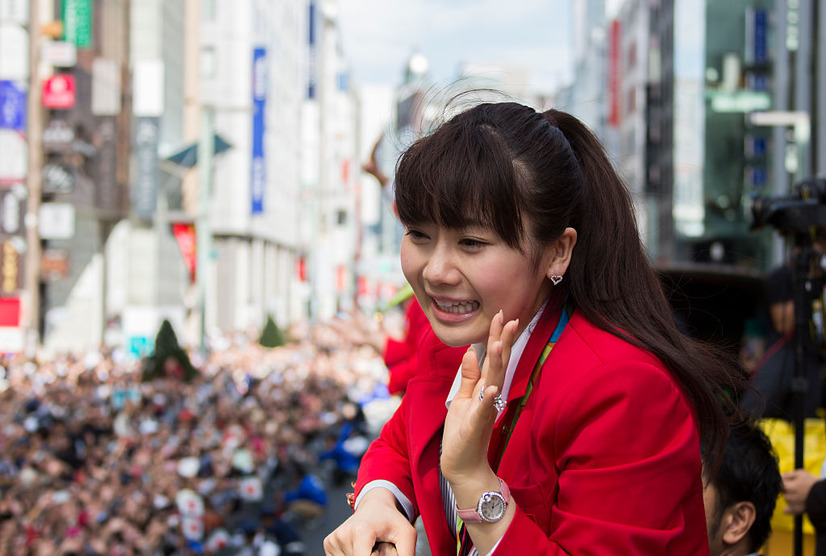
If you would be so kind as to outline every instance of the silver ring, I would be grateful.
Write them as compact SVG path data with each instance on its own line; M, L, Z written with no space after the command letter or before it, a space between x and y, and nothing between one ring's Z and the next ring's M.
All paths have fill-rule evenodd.
M483 384L482 386L479 393L479 401L482 402L484 401L484 393L485 387Z
M504 411L507 406L507 401L503 399L499 396L497 395L494 399L494 408L498 411L496 412L500 412Z

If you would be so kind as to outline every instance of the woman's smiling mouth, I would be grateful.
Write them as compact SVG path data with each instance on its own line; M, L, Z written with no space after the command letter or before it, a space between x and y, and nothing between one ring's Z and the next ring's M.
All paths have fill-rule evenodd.
M463 301L459 302L453 301L440 301L434 298L433 300L438 309L447 313L456 314L465 314L470 313L476 310L480 307L480 303L477 301Z

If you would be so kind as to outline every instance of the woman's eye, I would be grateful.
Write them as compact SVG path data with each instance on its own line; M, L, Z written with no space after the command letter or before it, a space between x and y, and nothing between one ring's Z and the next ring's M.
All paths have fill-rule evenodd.
M428 236L422 232L414 229L408 229L405 234L413 240L422 240L427 239Z
M460 243L463 247L472 248L480 248L487 244L481 240L470 238L465 238L460 241Z

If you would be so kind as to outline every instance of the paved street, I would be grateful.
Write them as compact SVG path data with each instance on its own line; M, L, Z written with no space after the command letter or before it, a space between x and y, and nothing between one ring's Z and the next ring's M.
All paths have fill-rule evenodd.
M344 486L340 487L330 486L328 493L328 505L325 514L320 522L311 524L310 527L302 528L301 533L307 547L307 556L323 556L324 552L322 544L325 536L334 529L350 515L350 508L346 505L345 496L348 491L348 487Z

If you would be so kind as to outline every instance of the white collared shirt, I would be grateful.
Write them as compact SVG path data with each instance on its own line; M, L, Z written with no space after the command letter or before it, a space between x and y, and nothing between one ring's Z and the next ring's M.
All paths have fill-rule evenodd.
M517 339L512 346L510 355L500 396L502 399L507 400L510 388L517 366L530 337L535 329L540 316L544 310L545 305L543 305ZM446 399L445 404L448 410L451 402L457 393L460 387L462 376L460 367ZM486 352L486 345L484 342L471 345L476 352L480 368L482 366Z

